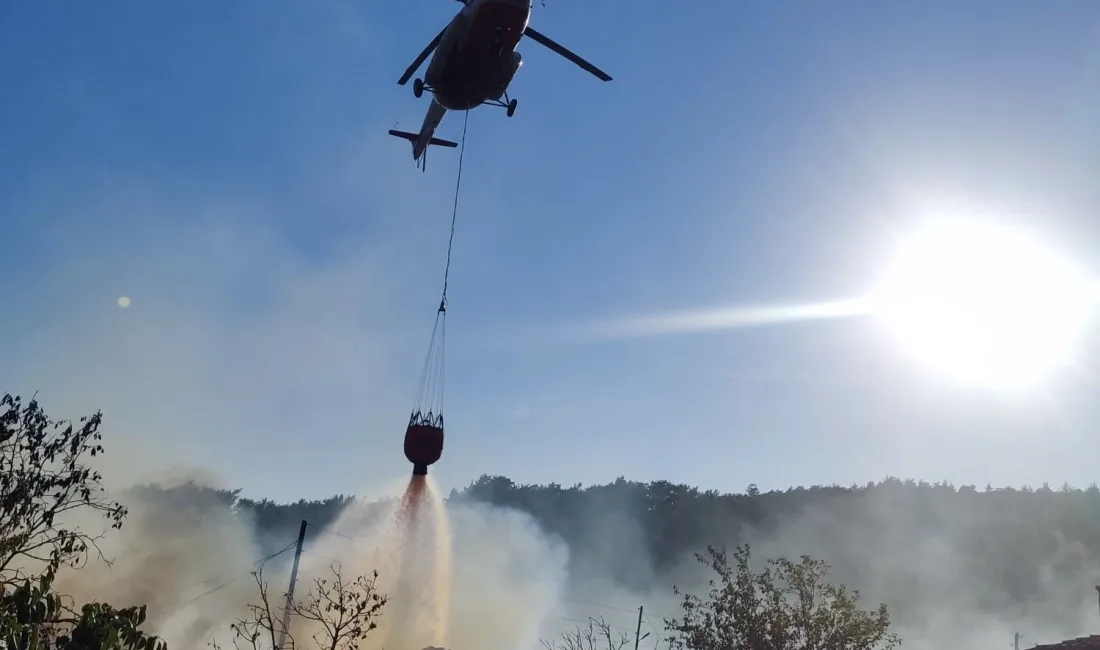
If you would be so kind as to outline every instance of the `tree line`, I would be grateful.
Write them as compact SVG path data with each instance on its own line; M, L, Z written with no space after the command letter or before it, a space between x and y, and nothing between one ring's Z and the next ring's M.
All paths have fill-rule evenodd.
M859 589L870 598L889 604L898 624L918 627L930 620L948 597L959 610L1009 621L1042 620L1050 634L1074 634L1083 603L1095 601L1094 586L1100 583L1100 490L1095 486L982 487L890 477L860 485L829 485L762 491L751 484L741 493L725 493L662 481L640 482L621 479L602 485L519 484L503 476L483 476L461 490L453 490L447 500L485 503L527 512L543 530L569 544L573 573L581 576L598 570L609 583L635 590L670 589L708 545L731 547L748 542L769 555L798 556L805 552L830 563L835 578ZM346 495L288 504L242 498L237 490L217 491L193 485L175 489L193 493L207 491L254 525L258 539L272 539L269 550L293 536L302 518L322 529L333 526L341 509L354 498Z
M501 476L484 476L448 497L525 510L549 533L565 539L580 562L595 536L607 535L607 527L595 525L614 515L633 522L629 532L655 576L662 576L689 561L709 572L713 579L706 593L678 593L680 612L664 622L672 642L686 650L885 649L897 644L886 602L914 584L902 583L872 591L875 605L864 610L859 595L842 584L861 585L870 574L883 574L882 566L866 566L869 556L882 563L886 546L910 552L924 539L938 539L950 549L969 580L978 574L991 585L1000 606L1028 603L1052 577L1075 577L1100 547L1100 492L1094 484L1085 489L961 487L891 478L861 486L820 486L763 492L750 485L744 493L727 494L661 481L643 483L620 479L603 486L520 485ZM52 589L57 572L99 561L96 533L63 525L67 512L96 513L106 530L125 526L127 507L108 498L89 460L105 452L98 413L73 423L50 419L36 402L5 395L0 403L0 641L10 650L78 649L163 650L163 641L142 631L146 613L142 604L77 603ZM147 501L163 500L174 517L201 517L206 508L223 508L249 520L259 538L287 539L303 518L320 528L331 527L352 496L285 504L242 498L239 492L191 484L168 489L152 486L135 487ZM314 639L287 640L301 649L350 650L370 633L387 600L374 587L375 575L343 576L338 573L296 598L291 612L333 632ZM249 650L274 647L282 631L281 599L271 597L260 566L255 573L257 589L249 618L234 622L238 642ZM616 635L601 621L594 621L545 644L559 650L616 650ZM777 556L753 558L749 549L763 549ZM632 577L626 572L608 577L628 585ZM794 549L798 540L814 552L810 554Z

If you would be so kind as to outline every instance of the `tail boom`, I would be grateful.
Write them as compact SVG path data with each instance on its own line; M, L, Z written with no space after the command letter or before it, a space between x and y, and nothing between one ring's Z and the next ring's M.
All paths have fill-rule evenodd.
M394 130L388 131L391 135L409 140L412 144L413 158L422 168L426 169L426 155L428 147L432 145L454 148L458 146L457 143L433 137L434 133L445 116L447 109L437 102L433 100L426 113L419 133L415 134Z
M388 133L393 136L408 140L415 145L420 138L420 134L411 133L392 129ZM456 148L458 143L438 138L432 137L429 140L429 145L441 146L451 148Z

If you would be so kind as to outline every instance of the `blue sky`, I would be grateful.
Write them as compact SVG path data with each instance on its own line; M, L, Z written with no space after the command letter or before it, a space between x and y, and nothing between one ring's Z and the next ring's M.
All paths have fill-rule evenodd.
M1098 413L1087 371L1064 379L1041 395L1011 397L944 385L906 361L873 323L858 319L582 343L552 334L558 328L603 319L713 307L812 302L857 296L872 284L891 236L907 228L925 205L948 201L1002 211L1042 232L1085 266L1095 268L1100 166L1100 4L1060 2L1056 11L1025 1L851 3L547 2L534 8L533 25L616 77L606 85L530 41L510 94L520 100L515 118L489 106L472 111L452 278L447 367L448 436L444 458L432 472L448 487L494 472L528 483L666 478L724 490L877 479L889 474L972 483L1089 482ZM5 3L0 17L0 223L8 241L0 264L6 287L0 330L7 343L0 390L38 395L55 416L103 408L121 460L150 472L198 466L251 495L286 499L369 490L401 479L408 470L399 448L439 293L457 152L434 150L427 174L414 169L407 144L385 135L394 126L415 131L426 105L395 79L458 7L455 2L198 1L183 3ZM463 116L450 114L438 135L457 139ZM1096 363L1083 349L1082 370Z

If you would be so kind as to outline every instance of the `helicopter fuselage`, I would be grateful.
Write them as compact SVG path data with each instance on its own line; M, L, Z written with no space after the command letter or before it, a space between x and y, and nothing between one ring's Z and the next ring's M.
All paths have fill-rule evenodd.
M505 108L509 117L515 115L517 100L508 96L507 90L522 64L522 57L516 50L519 40L525 36L569 60L603 81L611 81L609 75L549 38L528 26L533 0L460 0L464 6L447 25L431 41L397 81L403 86L430 55L431 59L423 79L415 79L412 93L419 99L427 89L433 96L419 131L414 133L392 129L389 134L411 142L413 157L423 169L428 148L432 145L454 148L460 146L456 142L435 138L434 134L448 111L455 110L467 111L481 105L493 105Z
M472 0L450 22L425 72L424 87L432 92L437 103L449 110L468 110L502 97L522 63L522 57L515 49L527 26L531 12L531 0Z

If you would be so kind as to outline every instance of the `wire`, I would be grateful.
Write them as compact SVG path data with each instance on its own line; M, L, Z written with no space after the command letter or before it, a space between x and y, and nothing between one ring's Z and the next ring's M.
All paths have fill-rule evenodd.
M454 237L456 231L457 213L460 196L469 111L465 111L452 213L447 250L442 293L437 315L417 392L414 410L410 422L421 419L417 416L426 416L424 421L430 426L443 426L442 416L445 373L445 345L447 294L449 283L449 273L452 257Z
M570 617L558 616L547 616L546 619L556 620L585 625L597 619L591 618L584 620Z
M467 131L469 111L465 111L463 133L462 134L455 193L450 234L448 245L443 287L440 311L445 311L451 257L460 191L463 167L464 151Z
M229 586L231 584L241 578L250 573L253 568L257 567L274 558L288 551L296 546L297 540L282 549L253 563L249 570L242 573L195 597L182 603L182 605L188 605Z
M663 635L650 621L648 616L643 615L643 621L649 628L652 632L655 640L655 646L660 644L661 640L668 640Z
M322 534L331 534L346 540L356 542L363 541L367 541L368 538L351 536L333 529L325 529Z
M320 559L326 560L330 562L339 565L343 565L344 561L338 558L332 556L321 554L311 551L307 550L303 550L303 554Z
M355 541L358 539L342 533L329 526L325 527L320 527L312 522L307 522L307 527L316 529L319 534L332 534L346 539L351 541Z
M562 599L563 601L578 604L610 610L619 611L633 614L637 614L637 609L629 609L621 607L609 605L574 599Z

